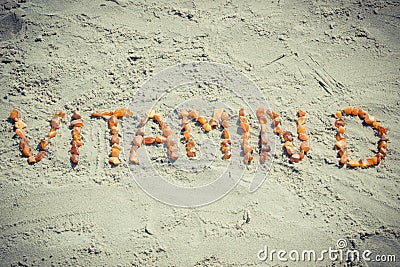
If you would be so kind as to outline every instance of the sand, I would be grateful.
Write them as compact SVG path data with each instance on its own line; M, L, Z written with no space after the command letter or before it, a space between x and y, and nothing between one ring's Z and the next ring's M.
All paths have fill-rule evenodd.
M118 0L112 1L20 1L2 0L0 23L0 113L1 117L0 212L0 266L104 266L239 266L272 265L305 266L322 265L395 266L395 263L368 262L362 259L350 261L325 259L320 262L304 262L259 260L256 254L266 246L271 250L323 250L337 247L337 240L344 239L349 249L371 250L374 255L400 255L399 232L399 123L399 24L400 4L396 1L254 1L244 4L240 1L175 1L171 2ZM276 138L276 153L265 181L253 194L248 191L253 166L242 166L246 173L237 186L223 198L208 205L194 208L173 207L156 200L144 192L135 181L123 155L121 165L114 168L108 162L110 136L105 120L89 118L94 109L111 110L129 105L142 85L165 68L195 61L214 62L227 65L249 77L262 91L270 107L281 115L284 128L295 132L295 113L300 107L308 112L307 126L312 149L301 163L291 164L281 148L280 140ZM349 105L366 109L390 129L388 155L376 168L352 170L338 167L335 148L334 112ZM21 110L32 143L36 144L49 129L49 119L56 110L64 110L69 118L73 110L79 110L84 117L83 135L85 144L81 149L80 162L74 169L69 162L70 133L65 123L49 148L48 155L42 162L30 166L22 156L8 116L13 107ZM214 97L218 91L235 113L244 104L244 100L207 83L180 87L156 103L150 92L145 93L161 112L167 112L198 96ZM220 161L192 176L171 169L160 147L150 147L151 158L171 182L187 186L196 186L209 183L227 162ZM367 157L375 151L378 138L356 118L346 118L350 158ZM193 133L200 139L203 134L197 130ZM252 124L257 125L253 115Z

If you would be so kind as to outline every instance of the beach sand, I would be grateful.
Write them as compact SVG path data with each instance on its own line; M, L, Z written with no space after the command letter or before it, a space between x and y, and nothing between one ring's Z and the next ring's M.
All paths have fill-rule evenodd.
M0 35L0 118L2 163L0 169L0 266L251 266L258 265L319 266L397 266L392 263L324 259L320 262L281 262L276 258L261 261L256 254L266 246L271 250L314 250L319 254L321 250L336 249L338 240L346 240L348 249L371 250L373 255L399 255L400 192L399 183L400 126L399 55L400 47L399 24L400 4L396 1L250 1L174 1L170 2L118 0L73 1L1 0ZM207 61L225 64L246 75L260 88L272 109L281 115L283 128L295 132L296 111L300 108L308 112L307 128L310 136L311 150L303 161L292 165L281 149L280 140L276 137L276 154L266 180L255 193L249 193L246 177L226 196L211 204L195 208L179 208L164 204L145 193L136 183L124 156L120 166L112 167L108 162L110 132L104 120L90 118L91 112L97 109L105 111L128 106L142 84L165 68L195 61ZM378 118L389 131L388 156L376 167L365 169L339 168L335 148L334 112L347 106L361 107ZM32 144L37 144L49 129L49 119L56 110L67 112L66 121L50 145L47 157L37 164L28 165L18 148L18 138L14 137L13 125L7 118L14 107L20 110ZM346 117L350 158L357 159L374 155L377 139L370 127L363 126L358 118ZM69 160L70 132L66 126L74 109L81 111L85 124L79 165L73 168ZM211 86L189 87L157 102L157 110L163 112L201 95L213 96L216 89ZM193 187L205 183L220 170L211 166L204 175L183 179L181 174L165 170L173 182ZM229 103L236 113L243 103L243 99L232 96ZM168 165L160 153L156 157L158 166ZM149 148L155 154L160 148Z

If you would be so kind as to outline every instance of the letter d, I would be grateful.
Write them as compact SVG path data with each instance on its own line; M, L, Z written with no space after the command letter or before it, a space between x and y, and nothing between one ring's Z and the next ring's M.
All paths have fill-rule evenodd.
M258 259L261 261L266 261L268 257L268 249L266 245L265 244L264 249L259 250L257 254Z

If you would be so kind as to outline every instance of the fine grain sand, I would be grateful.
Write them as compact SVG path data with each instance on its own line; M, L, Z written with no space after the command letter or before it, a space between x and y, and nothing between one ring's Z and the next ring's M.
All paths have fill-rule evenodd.
M260 265L397 266L393 263L366 262L362 260L346 261L301 262L259 261L257 253L266 246L270 249L319 251L336 247L337 240L346 239L348 249L372 250L373 255L396 255L400 261L399 226L400 220L399 161L400 101L399 92L400 5L398 1L316 1L224 1L149 1L115 0L74 1L0 0L0 127L1 131L0 196L0 266L103 266L247 266ZM295 132L295 114L300 107L308 112L309 119L307 123L312 149L306 158L298 164L290 164L283 152L278 137L275 158L266 180L255 193L248 193L248 181L245 176L236 188L219 201L199 208L179 208L163 204L148 195L135 183L124 156L120 166L113 168L108 164L109 132L105 120L89 118L94 109L109 110L127 106L143 83L167 67L194 61L208 61L226 64L249 77L262 91L272 109L281 115L284 128ZM388 156L375 168L353 170L339 167L334 148L335 139L334 112L348 105L360 107L377 117L390 130ZM47 157L38 164L28 165L18 148L18 138L14 138L13 125L7 118L12 108L18 108L28 126L27 132L32 144L36 144L49 129L49 120L56 109L65 111L69 120L72 110L79 110L84 117L83 135L85 144L81 149L80 162L74 169L69 162L70 133L65 123L49 148ZM370 127L363 126L358 118L347 118L349 157L357 159L371 155L376 149L377 138ZM167 111L199 95L213 96L217 90L208 84L183 87L155 104L159 112ZM222 163L205 169L205 175L186 178L168 169L164 169L173 183L195 186L210 182L213 173L218 173ZM156 164L161 167L169 165L158 147L149 149ZM228 97L235 113L243 103L240 98Z

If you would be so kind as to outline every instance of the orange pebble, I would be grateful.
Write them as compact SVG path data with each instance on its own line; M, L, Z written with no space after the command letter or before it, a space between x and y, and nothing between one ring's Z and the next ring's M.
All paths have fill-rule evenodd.
M16 135L22 139L26 139L26 135L24 130L20 129L16 129L15 132Z
M119 144L120 143L120 139L117 134L113 134L115 135L112 135L111 139L111 143L114 144L114 143Z
M353 108L351 112L351 115L356 116L358 115L359 110L357 108Z
M31 164L32 164L36 163L36 159L35 156L30 156L28 159L28 163Z
M32 149L27 145L25 146L24 146L22 151L24 156L28 157L32 156Z
M202 125L202 128L207 132L211 131L212 127L211 126L207 121L206 123Z
M114 134L118 134L119 132L118 128L116 126L112 126L114 127L111 127L111 132L114 136Z
M78 146L76 142L77 141L72 141L71 145L71 149L70 150L72 154L80 155L79 154Z
M335 118L341 119L342 117L342 112L340 111L336 111L335 116L337 117Z
M365 168L369 167L369 164L367 160L366 159L362 159L360 160L359 161L359 165L361 168Z
M61 111L58 111L54 113L54 116L58 117L63 118L65 117L65 113Z
M253 160L253 156L250 154L246 154L244 157L243 162L244 160L244 163L248 164L249 163Z
M283 131L280 126L276 126L274 130L277 135L278 133L278 135L283 133Z
M301 144L300 149L305 152L308 152L310 150L310 146L309 141L303 141Z
M242 135L242 139L245 140L251 139L250 138L251 136L249 132L244 132Z
M109 163L114 164L112 165L117 166L121 163L118 157L110 157L109 159Z
M224 128L228 128L229 126L229 122L227 120L223 120L221 123L221 124Z
M76 119L72 121L71 120L70 126L73 127L80 127L84 126L83 121L80 119Z
M274 120L276 118L280 116L278 114L274 112L270 112L269 110L266 111L267 114L270 113L270 117L271 115Z
M224 112L222 112L221 117L222 122L223 121L227 121L229 118L228 112L227 114L224 110Z
M75 140L76 143L78 147L81 147L83 144L84 143L80 140Z
M263 163L267 160L268 156L268 154L266 153L261 153L260 156L260 161Z
M73 164L78 164L78 162L79 156L76 154L72 154L70 158L71 162L75 163Z
M372 123L372 125L373 127L378 130L380 128L381 124L379 122L375 121Z
M154 115L154 120L158 121L156 122L161 122L162 120L162 115L158 113Z
M21 115L20 111L16 110L18 109L13 109L10 114L10 118L15 121L18 121L20 119Z
M347 147L344 147L340 148L340 149L338 153L340 157L341 155L341 157L345 155L347 156L348 147L347 149Z
M29 140L27 139L20 139L20 141L19 145L20 149L22 149L26 146L28 146Z
M346 163L351 167L356 168L356 167L360 167L360 162L356 160L350 160Z
M155 138L151 137L145 137L144 136L143 141L145 145L150 145L155 143Z
M183 127L184 130L186 131L190 131L192 128L190 123L186 123Z
M386 135L388 132L388 128L380 127L379 126L378 131L380 136Z
M340 149L344 147L346 147L346 141L347 140L343 139L336 142L336 146L339 150Z
M163 143L166 142L167 138L165 136L161 136L157 135L155 138L155 142L159 143Z
M335 122L335 126L337 127L341 126L345 126L347 124L341 119L337 119Z
M286 141L293 141L293 137L292 132L288 131L284 131L283 134L283 139Z
M213 127L217 127L219 123L217 122L219 121L213 118L211 118L209 122L210 126Z
M263 107L259 107L256 111L256 116L259 118L264 115L264 108Z
M336 137L337 142L338 141L345 139L346 138L342 135L344 134L337 133L335 139Z
M339 126L337 132L340 134L344 134L345 132L345 128L343 126Z
M243 116L240 116L239 119L240 123L246 123L247 122L247 118Z
M378 164L378 158L376 157L370 157L372 158L367 158L367 162L368 162L370 166L373 166Z
M192 117L192 118L197 120L198 116L198 114L196 110L192 110L189 112L189 116Z
M74 111L72 117L74 120L77 120L82 118L81 114L77 111Z
M72 131L72 135L80 135L81 131L81 128L79 127L73 127Z
M78 141L82 140L81 139L81 137L78 133L78 135L73 135L73 140Z
M159 130L160 128L161 130L165 128L166 126L166 125L163 121L159 121L161 122L158 122L159 126Z
M285 142L285 145L284 146L287 154L290 156L294 154L298 153L298 151L291 142Z
M111 152L111 157L118 157L121 151L121 150L116 147L112 147Z
M54 138L57 134L57 133L54 129L50 131L47 135L47 137L52 138Z
M140 147L142 145L143 141L143 136L139 135L136 135L133 139L133 144L138 147Z
M113 112L113 116L118 117L116 118L120 118L123 117L125 114L125 109L123 108L119 109L118 109Z
M296 153L297 154L293 154L290 158L290 162L292 162L296 163L300 162L301 158L300 154Z
M347 162L347 155L342 155L344 156L341 156L339 163L341 165L345 165Z
M171 127L170 126L166 126L161 130L163 131L163 135L166 137L167 137L171 136L173 132Z
M132 117L133 116L133 112L131 110L127 109L125 109L125 116Z
M182 109L180 113L182 117L188 117L189 116L189 112L185 109Z
M139 163L138 158L137 152L136 151L137 147L132 147L130 150L130 154L129 161L133 163L137 164Z
M306 141L309 140L308 136L307 135L303 133L299 133L298 135L298 139L302 141Z
M184 137L186 141L190 139L190 135L188 131L186 131L182 134L184 134Z
M70 127L81 127L83 126L83 122L82 119L77 119L72 121L71 121L70 125L72 126Z
M112 116L114 112L113 111L109 111L107 112L103 112L102 111L101 116L105 117L103 116Z
M260 124L266 124L267 122L267 120L265 116L260 116L259 119Z
M306 115L307 113L306 112L302 110L298 110L297 113L298 117L302 117Z
M230 135L228 129L224 128L223 132L225 140L226 139L230 139Z
M280 118L278 117L277 117L273 119L274 126L278 126L281 122Z
M187 151L187 156L190 157L196 157L196 152L194 151Z
M207 123L207 121L204 117L200 116L197 118L197 120L201 125L205 125L203 124Z
M147 111L146 113L146 117L149 119L153 119L155 114L156 114L155 110L152 109L152 110Z
M108 121L109 127L109 128L116 127L118 124L118 118L115 116L111 116Z
M385 141L379 141L378 144L378 149L385 148L383 149L387 149L387 142Z
M252 153L253 150L250 144L243 144L243 151L245 154Z
M94 110L96 111L92 112L91 116L94 117L102 117L102 112L98 110Z
M348 115L351 115L353 110L353 108L351 107L347 107L343 109L343 112Z
M55 116L54 116L51 121L51 128L54 129L59 129L61 120L59 117Z
M221 147L221 151L225 153L231 150L231 147L228 145L224 145Z
M47 147L49 143L47 139L41 139L40 143L40 147L42 150L46 150Z
M36 155L35 159L37 163L38 162L42 160L46 155L46 152L45 151L41 151Z
M306 122L307 118L304 116L300 117L297 119L298 126L299 125L304 125Z
M367 124L372 125L375 121L376 123L376 121L375 117L368 114L367 113L364 120L366 124L367 122Z
M305 134L306 132L306 127L303 125L298 125L298 127L297 132L300 133Z
M358 115L360 119L365 119L365 118L367 114L368 113L363 110L363 109L359 108L361 109L358 109Z
M249 132L249 124L247 123L242 123L241 125L242 129L246 132Z
M20 121L16 121L14 125L16 129L23 129L27 127L27 126L24 122Z

